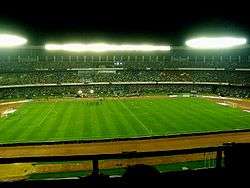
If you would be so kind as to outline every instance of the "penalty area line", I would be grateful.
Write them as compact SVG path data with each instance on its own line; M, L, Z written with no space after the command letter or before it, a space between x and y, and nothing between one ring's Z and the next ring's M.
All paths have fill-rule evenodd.
M152 134L152 130L145 126L145 125L142 121L138 119L136 115L125 105L122 101L118 100L119 102L125 110L129 112L129 113L142 127L146 130L148 134Z
M45 120L49 115L55 108L55 103L52 103L49 109L42 119L39 123L38 126L40 127L43 123Z

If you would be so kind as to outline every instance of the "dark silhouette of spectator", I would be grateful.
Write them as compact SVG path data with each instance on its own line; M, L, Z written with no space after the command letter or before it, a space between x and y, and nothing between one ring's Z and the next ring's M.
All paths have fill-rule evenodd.
M123 175L122 177L125 183L131 184L132 183L141 184L145 184L157 182L155 181L160 178L160 173L155 167L147 165L141 164L135 164L137 165L129 166L127 167L126 171Z

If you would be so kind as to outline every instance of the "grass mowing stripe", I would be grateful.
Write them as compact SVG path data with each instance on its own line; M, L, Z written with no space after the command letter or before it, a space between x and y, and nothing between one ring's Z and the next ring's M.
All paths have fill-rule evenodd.
M15 115L14 116L10 116L6 118L0 119L0 134L1 134L0 138L1 142L3 141L7 141L12 142L17 141L19 140L16 140L19 135L24 133L26 129L24 122L29 121L31 121L32 118L33 117L28 115L32 109L32 111L34 110L34 113L39 113L39 109L35 109L35 111L32 106L33 105L27 105L26 103L25 108L23 105L22 108L24 108L20 111L17 111ZM27 118L22 118L22 117L26 117Z
M102 134L100 127L100 125L101 127L100 122L98 118L98 114L97 114L95 105L91 105L93 106L90 106L91 112L90 110L91 114L91 127L93 131L93 137L99 139L97 138L101 138L101 134Z
M47 118L47 113L48 109L46 104L42 104L38 106L34 103L33 102L32 107L29 112L29 113L25 114L27 115L27 118L23 118L20 123L21 124L18 124L22 126L22 130L20 130L14 134L11 134L13 141L21 141L26 140L35 141L31 139L29 139L29 135L33 132L33 136L36 136L37 133L38 132L33 130L38 130L40 127L41 117L42 119L45 115ZM31 105L30 103L29 105Z
M82 135L83 133L83 138L86 139L92 138L93 134L93 130L94 128L90 125L92 125L91 122L91 113L90 108L85 108L87 107L83 104L85 106L81 107L84 108L84 114L80 117L85 120L82 121L84 122L83 125L83 130Z
M162 109L162 113L160 113L166 120L166 126L163 127L163 131L165 131L165 134L172 134L181 133L185 133L188 128L189 130L189 125L186 123L190 123L192 115L189 115L184 112L184 110L186 110L184 106L179 105L178 101L171 101L165 100L167 101L157 101L157 102L161 108Z
M144 105L144 116L146 117L145 120L152 130L154 135L162 135L164 132L164 127L168 126L167 125L168 120L164 118L164 116L163 114L151 109L157 109L159 106L151 101L148 101L146 104L148 105Z
M107 119L107 116L109 116L109 112L105 107L105 103L103 103L96 106L97 117L98 123L99 121L100 132L100 136L106 138L111 138L116 136L116 133L113 131L111 130L115 130L114 127L112 127L111 123L110 125Z
M51 134L52 132L48 130L54 129L52 128L56 125L57 125L54 120L54 118L52 114L55 110L55 102L51 103L49 104L51 104L49 109L44 117L42 117L41 122L37 125L39 126L33 126L35 127L29 135L27 135L27 139L39 141L50 140L51 138ZM46 123L45 121L46 119Z
M35 101L22 105L17 111L6 118L0 118L0 142L5 143L37 141L58 140L94 139L147 136L158 135L163 135L187 133L224 130L229 130L250 128L250 114L239 109L219 105L209 100L197 98L178 98L174 99L166 98L127 98L123 99L110 99L104 100L101 104L97 104L95 99L81 100L68 99L45 101Z
M169 132L174 133L176 133L178 129L177 123L175 117L174 117L176 113L175 108L172 109L171 105L167 104L166 106L165 101L159 99L159 101L154 101L153 104L153 109L155 110L152 110L154 112L154 116L158 121L160 129L160 134L163 135L169 134ZM170 115L170 111L172 115ZM152 113L151 111L149 112Z
M87 108L86 108L84 103L78 103L77 106L77 108L75 108L74 113L72 117L73 118L72 123L75 128L76 126L77 131L75 133L76 137L80 139L85 137L84 136L85 128L89 127L90 125L91 124L87 123L87 119L89 119L87 112Z
M21 136L24 137L29 138L29 135L32 135L37 133L41 127L41 126L45 121L45 120L50 112L52 108L53 104L54 103L49 103L49 105L48 105L45 103L43 103L38 106L34 104L34 108L40 108L40 114L35 114L31 113L30 115L33 117L31 121L26 123L29 124L26 128L25 134Z
M47 122L44 121L48 118L48 117L50 113L54 107L54 103L50 103L49 105L49 109L48 107L46 107L43 103L41 107L42 107L43 111L42 115L38 118L36 119L39 119L37 123L33 121L30 125L28 129L26 130L26 134L22 135L22 139L29 140L39 141L40 140L38 135L41 133L41 129L42 129L44 123L44 127L48 127ZM43 137L42 140L43 142Z
M75 140L80 139L76 136L77 134L75 133L79 132L79 128L76 123L77 119L78 121L79 113L78 108L79 108L77 103L74 102L68 107L67 108L65 103L64 106L65 110L66 108L69 110L64 111L63 116L63 123L65 124L61 130L63 134L63 138L67 138L69 140Z
M47 126L45 126L41 127L40 133L38 133L38 134L41 139L44 138L44 140L54 140L56 139L56 135L60 127L64 122L62 117L65 109L63 108L58 108L58 106L57 102L54 103L54 107L53 109L50 113L49 117L50 117L47 122ZM58 116L58 114L62 114L62 116Z
M57 140L67 140L69 139L67 134L68 132L68 124L70 123L70 119L69 117L72 112L73 112L72 110L73 108L71 107L75 105L72 103L65 104L63 103L59 103L58 101L58 114L60 114L58 118L60 118L62 123L59 126L57 121L56 123L58 127L57 130L57 131L54 137L56 141Z
M137 135L137 133L136 131L128 120L128 119L125 118L122 110L121 112L118 104L120 104L116 101L112 101L112 103L107 103L107 109L108 107L110 114L109 112L110 117L109 117L111 125L115 127L117 133L116 137L127 137Z
M144 136L148 133L145 134L145 129L143 127L139 126L138 127L138 122L132 117L131 116L129 113L126 113L126 109L124 112L124 107L119 103L121 102L117 100L116 103L116 105L114 109L119 116L124 121L125 121L128 126L129 131L130 129L136 134L132 135L133 137L138 136Z
M152 134L152 130L150 129L146 126L145 125L141 120L139 120L135 114L135 113L132 112L126 105L123 101L119 100L120 103L123 107L136 121L146 130L149 135Z

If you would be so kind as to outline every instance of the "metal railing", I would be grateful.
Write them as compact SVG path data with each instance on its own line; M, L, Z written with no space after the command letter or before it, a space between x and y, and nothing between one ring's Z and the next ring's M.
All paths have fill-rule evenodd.
M100 171L99 166L99 161L103 160L126 159L144 158L151 157L155 157L174 156L181 155L196 154L201 153L216 152L216 164L215 168L222 168L222 160L223 156L224 146L220 146L218 147L214 147L196 148L177 150L160 151L140 152L128 152L109 154L86 155L81 155L59 156L36 156L14 157L4 157L0 158L0 164L22 163L49 162L58 162L81 161L92 161L92 174L94 175L98 175Z

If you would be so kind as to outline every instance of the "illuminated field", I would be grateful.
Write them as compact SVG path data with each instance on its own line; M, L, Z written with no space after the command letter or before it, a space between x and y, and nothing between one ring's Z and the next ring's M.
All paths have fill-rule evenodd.
M187 133L216 131L240 129L250 128L250 113L242 111L241 109L220 105L205 99L197 98L174 98L158 97L148 98L137 98L107 99L100 101L96 99L62 99L47 101L45 100L26 103L19 107L16 112L5 117L0 118L0 143L28 142L37 141L81 140L101 139L110 138L123 138L147 136L180 134Z

